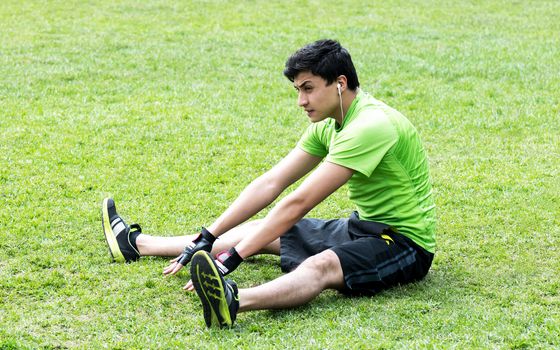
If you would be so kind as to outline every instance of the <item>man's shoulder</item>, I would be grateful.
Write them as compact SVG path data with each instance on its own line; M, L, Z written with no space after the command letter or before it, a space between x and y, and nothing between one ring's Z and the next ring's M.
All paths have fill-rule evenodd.
M355 119L356 121L354 127L359 128L369 129L369 131L390 130L399 133L406 129L413 127L409 120L399 111L383 102L367 94L361 99L356 112L357 114Z
M396 130L392 116L386 109L373 105L368 105L356 111L357 113L352 121L345 130L345 133L359 135L367 135L392 134L396 133Z

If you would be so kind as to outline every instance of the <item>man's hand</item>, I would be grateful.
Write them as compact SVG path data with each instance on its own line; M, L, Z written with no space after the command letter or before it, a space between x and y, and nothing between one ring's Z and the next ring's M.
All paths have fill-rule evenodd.
M181 270L182 267L189 263L193 256L197 251L202 250L210 252L213 244L216 239L207 229L203 227L201 233L190 244L186 246L182 254L176 258L170 261L170 265L164 269L163 274L166 275L174 275Z

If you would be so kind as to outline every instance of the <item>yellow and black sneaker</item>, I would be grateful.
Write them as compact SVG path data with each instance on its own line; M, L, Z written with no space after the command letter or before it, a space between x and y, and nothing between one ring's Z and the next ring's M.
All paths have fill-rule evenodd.
M110 198L106 198L103 202L102 207L102 224L104 233L109 249L113 261L120 262L131 262L139 259L140 254L136 246L136 238L141 232L141 227L137 224L127 225L126 223L117 213L114 200Z
M235 282L231 280L225 280L215 263L210 253L201 250L195 253L191 261L191 265L190 269L192 282L199 297L202 302L204 317L207 327L217 326L218 327L229 327L233 325L239 308L238 290Z

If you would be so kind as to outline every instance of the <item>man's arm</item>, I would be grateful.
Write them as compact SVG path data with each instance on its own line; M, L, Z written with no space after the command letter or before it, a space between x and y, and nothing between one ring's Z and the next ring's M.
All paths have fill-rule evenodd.
M293 192L281 200L268 214L263 221L258 230L245 237L235 248L241 257L245 258L256 253L262 248L279 237L307 214L313 208L347 182L353 174L353 170L330 162L324 162Z
M320 163L321 158L312 155L296 147L284 158L271 169L256 179L244 189L238 197L228 208L208 229L216 237L224 233L242 223L256 214L275 200L285 189L308 173Z

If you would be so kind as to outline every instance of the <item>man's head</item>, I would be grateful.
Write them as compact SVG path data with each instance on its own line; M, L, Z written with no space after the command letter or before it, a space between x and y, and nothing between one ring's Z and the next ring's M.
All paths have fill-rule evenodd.
M344 109L347 109L354 98L359 84L356 72L349 53L338 42L331 40L320 40L306 46L297 51L287 60L284 72L285 76L291 81L298 92L298 105L303 108L312 122L317 122L330 117L334 118L338 123L342 123L344 116Z
M292 83L299 73L304 72L309 72L322 78L327 82L327 86L337 81L341 75L346 76L347 88L354 91L359 87L358 77L350 55L336 40L320 40L307 45L295 52L287 61L285 65L284 74Z

